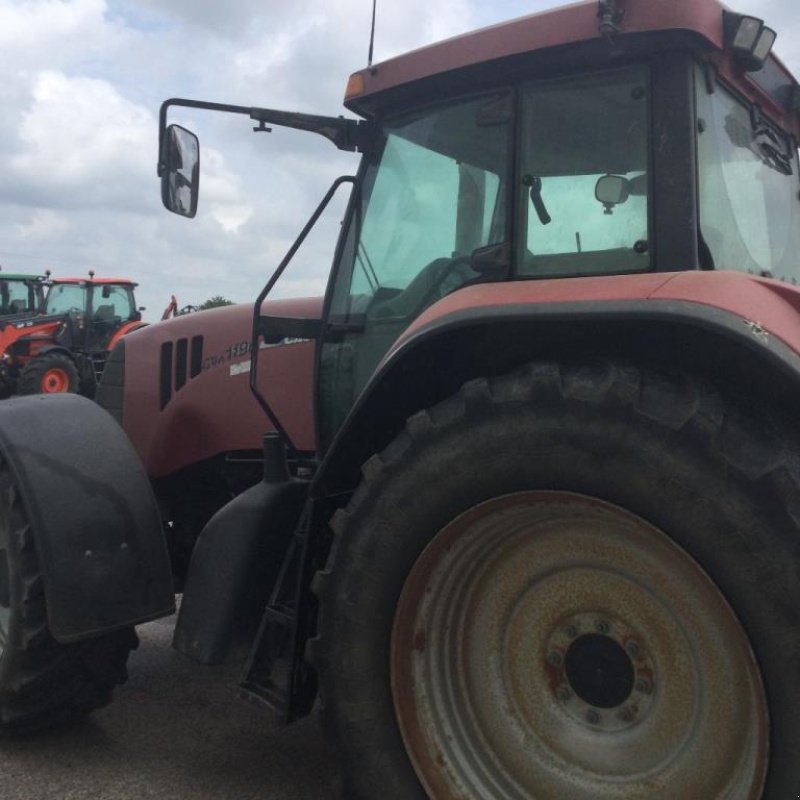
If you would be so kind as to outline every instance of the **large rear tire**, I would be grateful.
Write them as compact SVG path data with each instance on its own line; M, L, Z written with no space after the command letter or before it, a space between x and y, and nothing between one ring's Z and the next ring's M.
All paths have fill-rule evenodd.
M50 634L41 572L29 523L21 498L7 470L3 467L0 471L0 736L14 736L67 724L110 702L113 688L127 679L126 662L130 651L138 645L134 628L126 628L101 637L70 644L59 643Z
M67 355L56 353L49 353L37 356L27 363L21 370L17 385L17 393L21 395L44 394L69 392L77 393L79 388L79 378L77 369L73 361Z
M362 485L332 521L335 537L326 569L314 579L320 606L318 638L309 643L309 657L319 673L324 720L341 754L346 797L356 800L575 798L724 798L781 800L800 786L800 629L798 433L794 425L685 374L658 374L615 362L577 365L535 364L508 377L470 382L453 398L410 419L403 434L364 466Z

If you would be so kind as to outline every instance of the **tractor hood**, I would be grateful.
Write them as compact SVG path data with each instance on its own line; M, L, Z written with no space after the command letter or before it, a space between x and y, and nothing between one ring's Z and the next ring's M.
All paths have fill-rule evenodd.
M122 425L151 477L164 477L182 468L225 453L261 450L262 435L273 429L250 392L249 383L252 305L234 305L193 313L157 323L127 336L111 354L96 398ZM315 346L311 340L286 340L275 345L263 346L259 359L258 384L300 450L313 453L315 446L312 394ZM315 318L321 317L322 298L266 301L263 306L263 314Z

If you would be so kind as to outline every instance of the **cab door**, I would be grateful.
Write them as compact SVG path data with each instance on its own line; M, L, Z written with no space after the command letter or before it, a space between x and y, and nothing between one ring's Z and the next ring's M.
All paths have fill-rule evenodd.
M129 286L113 284L94 284L90 312L89 336L88 347L93 350L106 350L111 339L123 324L135 318L132 292Z
M511 92L498 91L442 104L399 116L384 123L374 151L368 155L356 188L327 299L318 370L317 416L320 451L324 451L383 357L398 337L424 310L448 294L472 283L507 278L510 265L507 261L480 257L487 247L501 247L510 237L508 206L513 107Z

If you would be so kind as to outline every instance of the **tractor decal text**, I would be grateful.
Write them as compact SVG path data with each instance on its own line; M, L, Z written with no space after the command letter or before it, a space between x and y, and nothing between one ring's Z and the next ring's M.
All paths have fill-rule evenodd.
M250 353L251 345L249 341L242 341L228 347L219 355L212 355L205 358L202 365L203 372L225 364L230 364L229 372L231 376L250 372L250 360L233 363L229 363ZM259 349L268 349L312 341L306 338L292 337L286 337L279 342L270 344L260 343Z
M203 371L228 363L238 358L248 355L250 351L250 343L247 339L228 346L220 355L213 355L206 357L203 361L202 367Z

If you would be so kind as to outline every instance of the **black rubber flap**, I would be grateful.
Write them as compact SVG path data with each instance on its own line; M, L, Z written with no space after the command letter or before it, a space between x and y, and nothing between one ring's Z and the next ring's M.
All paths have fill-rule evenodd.
M71 393L13 398L0 402L0 454L12 471L27 510L43 574L50 630L56 639L66 642L94 636L111 630L164 616L175 610L171 571L158 509L146 473L123 430L107 412L88 399Z

